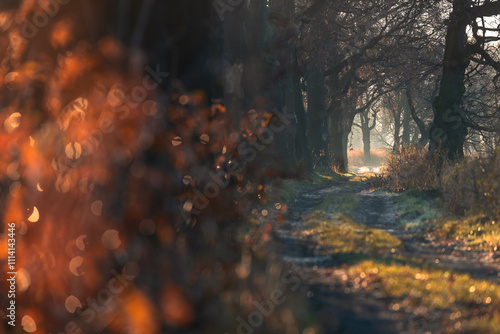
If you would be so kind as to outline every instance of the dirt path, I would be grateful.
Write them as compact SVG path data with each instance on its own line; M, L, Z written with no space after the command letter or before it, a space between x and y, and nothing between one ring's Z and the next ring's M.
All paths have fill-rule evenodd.
M440 320L438 315L433 319L422 319L418 316L391 309L392 300L383 294L376 291L365 292L361 289L352 289L353 283L347 281L343 264L323 250L314 236L307 233L304 222L313 209L331 194L354 194L360 198L360 208L352 218L357 222L372 228L382 230L391 234L403 241L404 245L402 255L423 259L439 266L453 270L466 272L472 276L498 282L499 263L483 252L462 252L459 245L444 245L428 238L423 229L407 231L402 228L395 207L395 194L371 192L366 189L347 189L344 182L335 185L318 190L310 190L302 192L289 207L288 220L284 222L278 231L278 236L283 246L282 257L302 278L302 285L313 306L318 312L318 320L324 327L323 333L439 333Z
M315 206L321 203L327 196L342 191L344 187L340 185L313 191L304 192L289 206L288 219L281 227L278 233L283 245L283 259L303 278L302 282L313 305L318 311L318 320L324 327L324 333L400 333L404 322L400 315L389 311L383 299L374 299L362 294L351 294L340 286L339 282L342 278L332 275L331 269L339 264L330 256L317 254L321 253L317 242L312 236L304 235L304 222Z
M367 191L363 191L358 194L361 198L360 209L357 213L355 220L370 227L386 231L402 240L406 250L405 255L421 258L440 267L450 269L454 271L467 273L473 277L477 278L486 279L500 283L500 279L498 275L500 272L500 262L495 260L490 252L475 251L467 250L465 246L461 244L442 242L427 235L423 229L404 230L399 222L399 215L395 207L395 194L377 193Z

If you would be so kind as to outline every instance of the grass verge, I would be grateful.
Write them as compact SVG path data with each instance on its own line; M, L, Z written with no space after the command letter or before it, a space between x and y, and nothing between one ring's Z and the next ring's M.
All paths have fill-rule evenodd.
M407 228L413 228L428 225L431 221L442 217L443 215L442 211L436 201L434 195L426 192L418 191L407 191L395 197L396 212L398 212L400 221L403 226Z
M342 214L333 214L320 211L314 211L309 217L306 223L309 233L316 235L320 244L327 250L335 254L380 254L389 252L393 252L397 249L401 249L402 244L400 240L381 230L368 228L364 225L358 224L353 221L348 217Z
M442 240L453 242L457 241L462 243L472 249L486 251L497 251L500 247L500 230L498 221L488 219L486 215L482 214L476 215L469 215L465 217L449 217L435 220L429 229L432 234Z
M467 275L430 267L418 267L406 264L388 264L373 260L368 260L348 268L346 272L350 281L356 282L358 288L370 292L377 292L381 297L390 299L390 308L394 311L400 311L415 315L422 319L425 326L442 328L446 333L494 333L498 330L500 323L500 287L496 284L484 280L474 279Z

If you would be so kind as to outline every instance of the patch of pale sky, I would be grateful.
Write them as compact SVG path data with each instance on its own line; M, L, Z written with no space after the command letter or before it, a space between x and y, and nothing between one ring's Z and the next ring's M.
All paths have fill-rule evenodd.
M483 27L487 29L490 29L485 31L485 36L488 37L494 37L499 36L499 32L494 30L498 29L500 25L500 16L497 15L495 16L486 17L482 18L478 18L477 21L479 27ZM467 29L467 33L470 39L471 37L472 39L472 28L469 26ZM478 34L482 35L482 31L480 28Z

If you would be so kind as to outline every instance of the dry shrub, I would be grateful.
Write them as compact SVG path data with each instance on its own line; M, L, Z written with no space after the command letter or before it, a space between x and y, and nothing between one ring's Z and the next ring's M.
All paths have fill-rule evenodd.
M386 189L388 188L388 184L386 176L382 173L383 174L376 174L367 181L367 183L371 189Z
M500 216L500 185L498 181L500 178L500 147L492 155L466 159L459 163L448 166L444 169L441 181L444 202L449 209L456 213L462 214L473 211L477 211L487 214L489 217L496 218Z
M384 164L387 158L388 154L388 150L384 147L379 148L371 150L371 163L368 165L375 166L380 166ZM350 165L355 166L365 166L364 157L364 149L357 149L355 150L348 151L348 160Z
M438 166L441 159L439 155L429 155L425 148L400 148L389 155L383 175L372 180L371 185L375 187L384 187L396 191L401 191L413 189L420 190L438 190L442 195L444 204L448 209L457 214L476 213L482 213L493 219L500 217L500 169L500 146L495 152L489 155L472 158L467 158L457 163L444 163L440 173Z
M477 201L476 195L477 195L475 178L477 171L477 167L470 160L464 160L463 162L448 166L444 170L442 178L442 185L444 202L447 208L456 213L462 214L471 209Z
M394 191L402 191L410 189L426 190L430 190L438 188L438 176L439 174L437 166L438 158L436 155L431 156L425 148L421 147L402 147L389 154L384 171L386 184L387 187Z

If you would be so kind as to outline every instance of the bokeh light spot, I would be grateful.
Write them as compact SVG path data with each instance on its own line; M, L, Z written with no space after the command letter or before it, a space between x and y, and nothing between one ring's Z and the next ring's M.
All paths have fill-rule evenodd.
M189 97L186 95L182 95L179 99L179 103L182 105L187 105L189 102Z
M182 138L178 136L176 136L172 141L172 145L174 146L178 146L182 144Z
M110 229L103 233L101 240L105 248L112 250L116 249L121 245L121 241L119 237L119 232L114 229Z
M78 269L82 264L84 260L83 257L79 256L75 256L70 262L69 267L70 272L75 276L79 276L84 273L82 272L81 274Z
M26 291L31 284L31 277L29 273L26 269L22 268L17 271L17 278L16 282L18 287L18 291Z
M37 327L35 322L31 316L26 315L22 318L21 325L23 329L23 330L29 333L34 332L37 330Z
M65 150L66 156L71 159L74 160L75 160L79 159L82 153L82 149L81 145L77 142L73 142L75 143L70 143L66 145Z
M103 203L101 200L95 200L91 205L91 211L94 215L99 216L101 216L102 213Z
M14 163L10 163L7 167L6 173L9 178L14 181L17 181L20 177L21 176L18 169L19 168L19 164L16 162L12 162Z
M65 307L68 312L73 313L78 309L76 308L82 308L82 305L79 299L76 297L72 295L68 297L65 302Z
M85 249L85 241L84 241L87 236L88 235L82 235L78 237L75 242L78 249L82 251Z
M210 142L210 137L206 134L204 134L200 136L200 142L203 144L208 144L209 140Z
M192 184L191 183L193 180L191 176L187 175L183 178L183 183L186 185Z
M20 76L18 72L9 72L6 76L5 74L4 81L5 85L10 89L10 88L14 88L15 86L16 81L18 81Z
M39 212L37 208L38 207L34 207L32 214L29 216L28 221L32 222L33 223L37 222L39 219Z
M183 206L183 210L187 213L188 213L192 210L193 206L193 203L190 201L186 201Z

